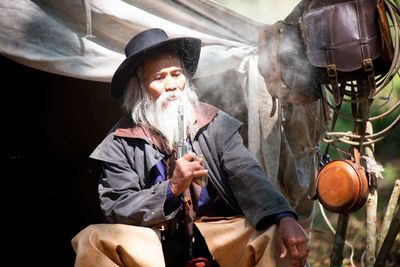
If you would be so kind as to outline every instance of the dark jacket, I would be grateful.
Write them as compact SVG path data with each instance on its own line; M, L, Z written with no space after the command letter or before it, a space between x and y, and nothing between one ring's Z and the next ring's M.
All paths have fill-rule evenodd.
M247 150L238 131L242 123L225 113L212 106L200 102L195 108L197 123L191 135L194 152L198 155L203 154L205 160L203 164L208 171L209 180L217 190L228 206L237 214L242 214L246 216L253 227L260 228L262 219L281 212L293 212L292 208L280 192L268 181L264 172L252 153ZM112 223L120 223L151 227L164 222L174 216L164 214L164 204L166 197L168 181L153 185L150 171L164 156L147 141L141 128L134 125L129 116L125 116L116 124L103 141L95 150L90 157L101 162L102 172L99 185L101 207L108 220Z

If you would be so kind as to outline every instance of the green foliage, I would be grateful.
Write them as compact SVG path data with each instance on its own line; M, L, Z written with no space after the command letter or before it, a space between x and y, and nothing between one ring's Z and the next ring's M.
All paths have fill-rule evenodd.
M398 178L400 179L399 175L398 177L398 172L399 170L397 166L397 168L391 163L389 162L384 165L384 170L383 175L386 182L390 184L394 184L395 180Z

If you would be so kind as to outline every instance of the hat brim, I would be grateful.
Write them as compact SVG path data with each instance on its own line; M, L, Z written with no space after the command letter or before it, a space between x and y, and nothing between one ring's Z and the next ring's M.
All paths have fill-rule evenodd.
M196 38L184 37L182 38L175 38L169 39L146 48L136 53L131 55L124 60L117 69L113 76L111 84L111 96L116 99L119 99L123 96L126 85L129 80L136 71L138 67L146 57L159 53L158 52L171 50L176 51L180 58L183 65L187 72L188 78L192 78L196 71L200 55L201 45L201 40Z

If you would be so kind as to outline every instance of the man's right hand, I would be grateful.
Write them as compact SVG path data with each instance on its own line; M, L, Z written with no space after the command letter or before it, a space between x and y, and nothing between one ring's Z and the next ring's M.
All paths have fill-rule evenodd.
M208 175L208 171L202 165L203 159L201 158L198 160L194 160L194 154L190 152L181 158L176 161L176 165L173 174L172 178L170 180L171 191L177 196L178 196L187 189L190 185L193 179L199 177Z
M276 241L279 246L281 250L280 258L285 258L289 252L291 257L293 267L304 267L308 256L309 249L308 246L308 238L298 222L294 218L287 216L280 218L277 234Z

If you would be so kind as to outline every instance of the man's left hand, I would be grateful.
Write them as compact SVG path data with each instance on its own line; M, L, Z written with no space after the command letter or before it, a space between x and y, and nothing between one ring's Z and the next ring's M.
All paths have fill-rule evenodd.
M288 252L290 253L292 260L292 266L298 267L302 267L305 265L309 250L307 245L308 239L305 233L301 227L295 219L289 216L285 216L280 219L277 234L277 239L276 241L279 247L281 252L280 257L282 258L286 257Z

